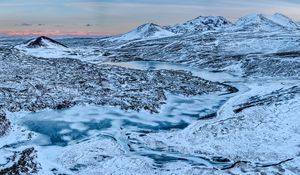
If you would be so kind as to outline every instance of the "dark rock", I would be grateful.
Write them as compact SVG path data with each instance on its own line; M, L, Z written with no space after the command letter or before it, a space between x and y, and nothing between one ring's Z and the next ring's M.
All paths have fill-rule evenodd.
M6 117L5 113L0 111L0 137L6 134L10 128L10 123L9 121Z
M231 162L228 158L220 157L212 157L212 161L214 162L221 163L227 163Z
M40 166L35 160L37 157L36 152L34 148L28 148L20 152L16 152L15 155L10 158L10 162L14 162L12 166L2 169L2 171L0 168L0 174L7 175L11 175L28 174L26 175L32 174L36 174L38 171Z

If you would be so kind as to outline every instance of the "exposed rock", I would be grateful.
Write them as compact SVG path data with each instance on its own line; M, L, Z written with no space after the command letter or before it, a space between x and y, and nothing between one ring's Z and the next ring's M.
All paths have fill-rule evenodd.
M6 134L8 131L10 127L10 123L8 119L6 119L6 117L5 113L0 111L0 137Z
M9 167L3 168L5 169L0 169L0 174L7 175L16 175L25 174L27 175L34 174L38 173L40 166L36 161L35 159L37 158L36 152L34 148L28 148L20 152L15 152L14 155L7 159L9 164L13 163L13 165Z

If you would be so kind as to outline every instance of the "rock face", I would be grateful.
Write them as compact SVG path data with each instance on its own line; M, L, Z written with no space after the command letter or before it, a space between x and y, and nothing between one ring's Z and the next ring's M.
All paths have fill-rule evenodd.
M45 36L41 36L35 39L30 40L25 43L25 47L30 48L66 48L68 47L60 43L59 42Z
M172 26L165 27L169 30L174 33L181 34L191 32L196 32L211 31L220 29L228 27L232 25L232 23L223 17L219 16L200 16L192 20L186 22L182 24L179 24Z

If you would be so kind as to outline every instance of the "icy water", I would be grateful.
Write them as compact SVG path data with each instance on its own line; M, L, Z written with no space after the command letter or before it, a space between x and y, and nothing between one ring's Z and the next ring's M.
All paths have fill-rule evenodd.
M69 109L61 110L47 110L35 113L29 113L23 116L18 122L30 130L39 134L38 139L32 140L33 144L43 147L55 146L64 147L71 145L95 136L103 134L108 135L115 139L122 145L128 145L123 140L120 133L124 131L131 133L131 131L143 133L148 132L163 132L168 130L183 129L195 121L213 117L219 108L230 98L240 93L247 91L247 88L240 84L235 76L227 74L221 72L217 73L211 72L204 70L199 70L175 64L155 62L129 62L125 63L107 63L129 68L146 70L147 69L161 69L188 70L192 72L194 76L199 76L212 81L225 81L239 89L239 93L227 94L216 93L208 95L189 97L180 96L171 94L167 94L168 99L166 105L163 106L159 114L151 114L146 111L137 112L131 111L123 111L119 109L111 107L81 106L76 106ZM163 154L158 150L143 150L135 153L136 154L149 157L159 164L175 161L182 161L189 162L193 164L205 164L203 158L195 157L191 155L171 155Z
M218 94L199 96L188 98L180 96L176 96L169 94L167 104L163 106L161 113L157 114L150 114L145 111L139 112L127 111L123 111L119 109L107 107L85 106L77 106L64 110L49 110L35 113L31 113L23 117L21 121L30 130L43 135L49 141L44 141L43 145L53 145L65 146L77 139L78 140L83 139L96 133L104 132L113 134L121 129L138 131L138 130L155 132L163 130L178 129L183 129L194 121L213 116L220 106L224 104L231 94L223 95Z

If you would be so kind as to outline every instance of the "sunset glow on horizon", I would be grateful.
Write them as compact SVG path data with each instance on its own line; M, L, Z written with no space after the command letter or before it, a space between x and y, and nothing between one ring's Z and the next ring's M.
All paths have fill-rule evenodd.
M5 33L1 33L0 36L2 35L3 36L107 36L118 35L116 34L107 34L91 33L83 33L85 32L79 33L81 32L73 33L68 33L50 32L7 32Z
M115 35L126 32L142 24L150 22L156 23L160 25L171 25L183 22L194 18L201 15L206 16L210 15L217 16L224 16L233 22L240 17L252 13L272 14L276 12L282 13L290 17L296 21L300 21L300 2L296 0L267 0L263 1L255 0L250 1L232 0L188 0L184 1L174 0L113 0L109 1L105 0L54 0L50 1L42 0L2 0L0 3L0 35L15 36L31 36L36 35L59 36L104 36Z

